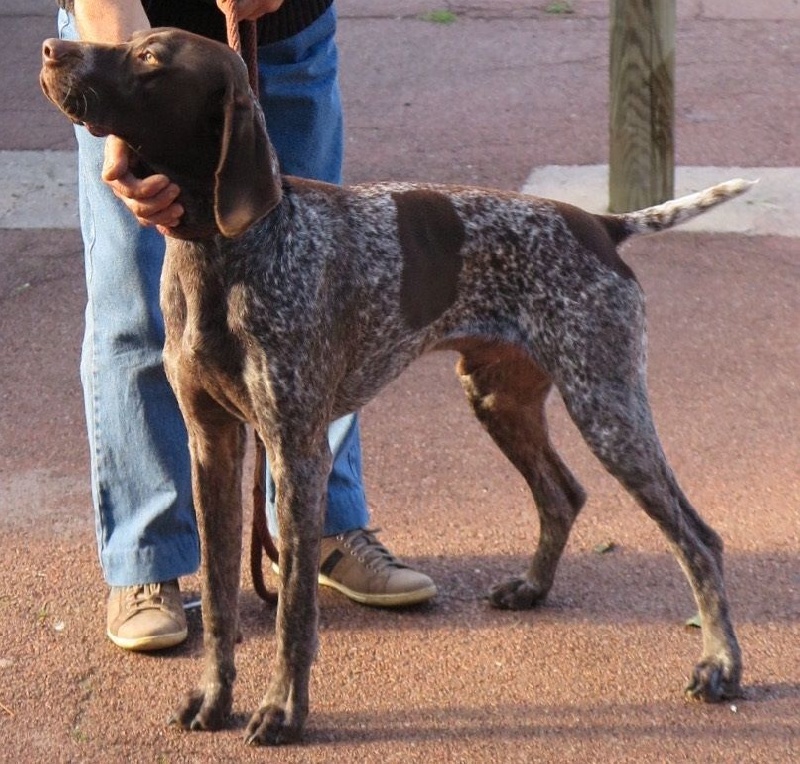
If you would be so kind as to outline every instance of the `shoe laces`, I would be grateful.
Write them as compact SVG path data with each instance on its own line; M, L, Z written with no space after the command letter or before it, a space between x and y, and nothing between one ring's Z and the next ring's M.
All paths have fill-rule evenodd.
M164 595L162 593L162 585L160 582L134 586L127 588L125 600L126 610L133 611L138 611L148 609L161 609L166 604Z
M375 535L381 529L357 529L336 536L352 554L366 566L376 572L382 571L388 568L404 568L408 567L401 562L382 544L378 541Z

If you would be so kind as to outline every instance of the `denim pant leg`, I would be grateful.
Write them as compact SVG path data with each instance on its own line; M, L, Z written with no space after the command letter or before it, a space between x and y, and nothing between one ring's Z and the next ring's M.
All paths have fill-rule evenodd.
M338 54L335 41L336 16L333 6L304 31L286 40L259 47L259 64L260 98L265 114L269 135L275 147L284 173L340 184L343 153L343 118L337 72ZM351 414L333 423L328 431L334 462L328 485L328 505L324 531L326 536L368 526L369 518L363 484L360 438L357 416ZM274 501L274 485L270 479L267 489L268 525L273 536L278 532Z
M84 238L88 295L81 366L90 448L92 485L100 560L108 583L119 586L171 579L194 572L199 564L199 545L192 502L187 436L177 402L165 376L162 361L163 323L157 300L164 247L163 238L152 229L142 229L100 178L104 142L80 127L75 129L78 138L81 225Z
M199 544L192 501L187 436L177 402L166 379L162 363L164 331L157 297L165 243L155 230L141 228L124 205L119 202L101 178L104 140L90 135L83 127L76 127L79 159L79 206L85 253L87 304L81 366L90 450L92 487L100 561L108 584L120 586L167 580L194 572L199 566ZM59 17L59 35L70 40L77 37L72 18L62 12Z

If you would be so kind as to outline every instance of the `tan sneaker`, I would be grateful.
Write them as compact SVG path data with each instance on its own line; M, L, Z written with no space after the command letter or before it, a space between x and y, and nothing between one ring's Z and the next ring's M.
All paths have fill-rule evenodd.
M428 576L409 567L401 562L375 538L375 531L360 529L322 539L319 583L336 589L354 601L368 605L382 607L398 607L422 603L434 597L437 591L435 584Z
M115 644L124 649L138 651L153 651L175 646L187 639L187 624L177 580L167 582L125 587L112 587L108 601L107 618L107 635Z

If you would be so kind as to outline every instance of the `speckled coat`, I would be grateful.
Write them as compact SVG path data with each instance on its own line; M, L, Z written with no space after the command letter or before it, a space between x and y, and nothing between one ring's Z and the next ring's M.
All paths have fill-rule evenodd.
M447 348L459 352L458 373L476 416L530 486L542 532L528 571L494 588L490 601L500 608L528 608L544 600L585 493L549 442L543 404L554 385L589 447L663 530L691 585L702 617L703 650L686 693L711 702L738 694L742 659L729 615L723 580L722 543L686 499L667 464L653 425L645 384L646 341L643 293L616 246L632 234L663 230L747 190L747 182L733 181L657 207L625 215L597 216L550 200L477 188L395 183L341 187L281 176L242 62L222 45L172 30L155 30L119 47L46 41L42 77L44 92L72 119L125 138L149 171L164 172L181 186L185 217L169 239L162 283L162 304L167 330L164 361L189 429L195 498L203 548L206 668L200 683L179 705L174 722L192 730L224 725L231 710L242 524L241 481L245 423L254 426L266 443L277 488L281 570L277 651L270 686L246 733L249 742L275 744L298 738L308 710L308 682L317 640L316 582L325 487L331 459L324 432L333 418L362 406L424 351Z

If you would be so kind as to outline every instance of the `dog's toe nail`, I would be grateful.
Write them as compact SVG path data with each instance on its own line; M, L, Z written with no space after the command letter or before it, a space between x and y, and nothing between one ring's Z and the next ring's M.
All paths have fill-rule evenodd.
M724 700L741 697L741 689L736 672L730 670L724 665L704 661L697 666L684 692L687 699L709 703L718 703Z

